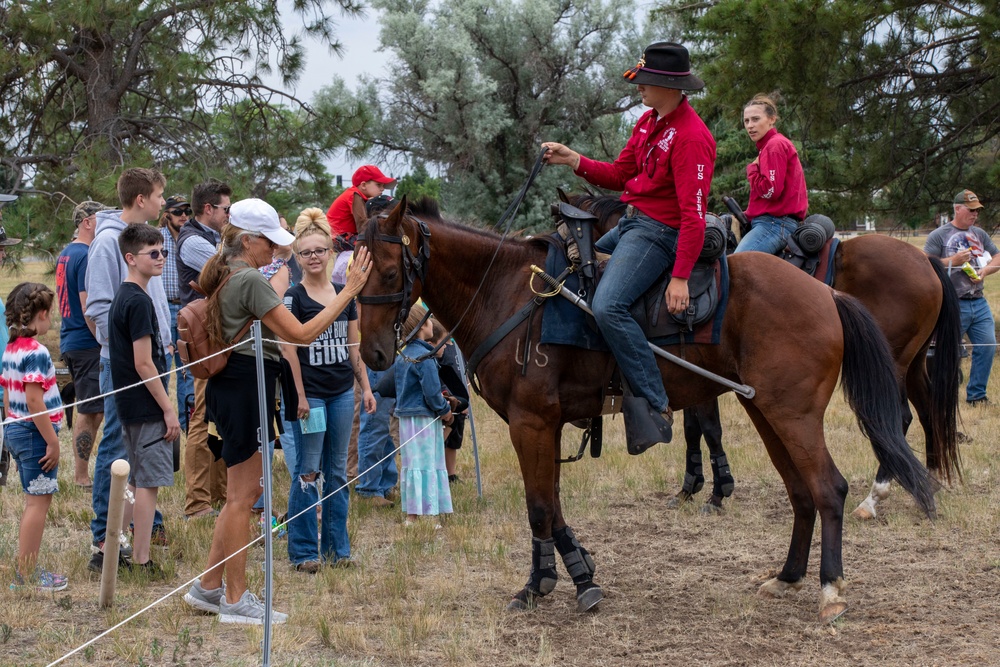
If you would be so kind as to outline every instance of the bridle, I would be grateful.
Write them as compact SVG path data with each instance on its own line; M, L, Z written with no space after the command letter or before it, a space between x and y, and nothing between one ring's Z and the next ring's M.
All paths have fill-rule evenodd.
M399 236L379 233L374 238L380 242L397 245L401 247L403 269L402 273L403 283L401 291L389 294L371 296L360 294L357 298L361 305L381 305L399 303L399 308L394 326L396 351L399 352L409 340L402 340L401 331L410 311L413 288L417 280L423 282L426 277L430 256L430 241L431 234L427 223L417 218L412 218L415 223L419 240L416 254L411 249L412 242L407 234L403 233ZM413 336L429 315L429 310L420 326L416 327ZM369 224L377 224L376 220Z

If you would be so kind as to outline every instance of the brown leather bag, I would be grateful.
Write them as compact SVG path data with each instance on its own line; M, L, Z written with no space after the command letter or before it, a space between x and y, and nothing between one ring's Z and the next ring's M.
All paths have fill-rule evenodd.
M219 346L211 340L205 324L207 320L208 298L202 298L191 302L180 310L177 316L178 352L184 365L192 364L189 369L193 376L198 379L206 380L222 371L226 366L232 350L217 354L222 350L243 338L249 330L253 321L252 317L231 342L224 346ZM217 288L217 293L235 273L231 271L222 281ZM198 292L204 293L200 288L192 283Z

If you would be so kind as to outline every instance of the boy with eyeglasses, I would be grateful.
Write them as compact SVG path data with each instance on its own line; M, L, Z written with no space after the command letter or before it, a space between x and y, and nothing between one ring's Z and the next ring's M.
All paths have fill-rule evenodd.
M158 377L167 371L166 356L160 344L160 331L152 299L146 291L151 279L161 275L168 256L163 247L162 238L156 229L144 223L131 223L123 230L118 239L120 252L128 267L128 274L115 296L110 309L109 342L114 396L130 465L129 488L135 495L135 504L126 503L123 521L123 531L134 521L132 569L157 578L163 571L150 558L150 546L158 488L173 485L173 443L180 435L180 423L166 390L166 378ZM145 385L132 387L142 381Z
M145 224L158 219L164 203L163 192L167 180L158 170L146 168L132 168L124 170L116 183L122 210L97 212L97 234L89 249L86 279L87 302L86 317L94 322L97 339L101 346L100 388L102 393L112 392L113 387L110 364L109 331L111 303L128 274L128 267L118 247L119 234L131 223ZM111 477L110 470L112 462L117 459L128 459L115 399L113 394L104 398L104 426L95 461L92 501L95 518L91 521L93 553L88 569L97 573L102 572ZM168 304L161 277L155 276L149 279L146 289L154 305L160 333L169 331L170 318ZM155 512L153 529L156 545L165 547L167 541L160 514ZM167 355L172 354L172 342L163 335L157 342ZM119 566L129 565L130 547L122 550Z

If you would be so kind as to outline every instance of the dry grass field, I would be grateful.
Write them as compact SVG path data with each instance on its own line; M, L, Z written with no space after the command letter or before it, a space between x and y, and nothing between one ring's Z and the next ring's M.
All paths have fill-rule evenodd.
M504 424L480 402L474 402L485 490L482 501L476 497L470 446L459 453L461 483L454 487L455 513L443 530L403 528L399 510L379 511L352 504L349 524L357 569L324 569L315 576L290 571L284 541L275 541L275 608L290 613L290 622L273 630L272 665L388 666L653 665L979 665L996 663L1000 581L1000 490L995 438L1000 428L998 407L962 409L960 429L972 439L962 449L966 482L938 493L939 518L930 522L897 487L874 523L845 518L844 555L850 610L831 627L817 622L819 537L816 533L808 584L798 595L781 601L758 598L756 588L784 562L792 520L784 488L743 411L731 394L722 398L724 434L737 487L722 516L703 516L697 503L671 511L665 506L683 478L683 443L656 447L638 458L626 455L620 419L606 426L604 456L563 466L562 496L565 515L595 559L606 598L593 613L577 614L573 587L560 562L561 583L534 613L508 613L504 605L527 578L531 550L520 475ZM88 576L90 493L73 486L68 432L64 429L60 489L51 507L41 562L70 577L70 588L53 596L0 590L0 665L44 666L197 574L205 562L212 519L183 521L184 473L160 497L171 545L161 561L172 578L153 585L121 577L117 604L109 611L98 610L98 583ZM186 607L177 595L63 663L73 665L259 665L261 629L223 625ZM827 445L850 486L847 514L867 495L877 464L839 393L827 412ZM16 480L0 492L0 584L11 580L23 496ZM263 548L251 548L249 569L251 589L263 587ZM279 453L276 464L276 507L285 508L289 481ZM1000 373L992 376L990 394L1000 400ZM910 445L922 453L922 435L914 428ZM0 294L6 295L16 278L3 276ZM1000 304L1000 287L989 291L994 311ZM41 276L40 265L26 265L27 275Z

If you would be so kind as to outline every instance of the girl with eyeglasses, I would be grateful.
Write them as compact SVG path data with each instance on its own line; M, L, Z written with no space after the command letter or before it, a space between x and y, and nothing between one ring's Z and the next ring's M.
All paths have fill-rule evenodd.
M354 412L354 381L361 383L365 412L374 413L376 404L357 345L360 339L356 304L353 300L336 320L307 347L283 346L283 355L290 363L298 397L298 419L293 426L297 454L294 462L286 461L292 475L288 512L293 517L332 492L337 492L322 502L321 538L317 540L315 512L308 511L290 522L288 528L288 550L291 563L296 572L316 573L324 562L349 567L352 563L347 527L349 496L347 485L347 459ZM344 285L331 283L329 270L333 244L329 226L321 209L311 208L303 211L296 220L294 249L303 272L302 282L286 291L284 303L298 320L305 323L313 319L344 290Z

